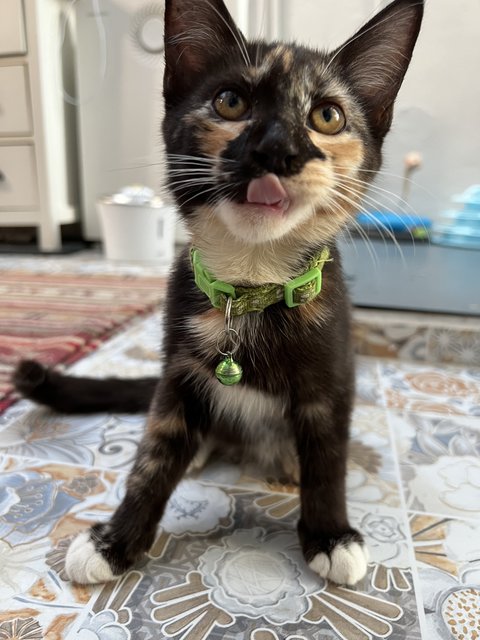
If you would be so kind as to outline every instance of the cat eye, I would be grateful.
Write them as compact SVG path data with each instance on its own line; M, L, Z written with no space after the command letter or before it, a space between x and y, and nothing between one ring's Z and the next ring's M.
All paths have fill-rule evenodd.
M222 90L215 98L213 102L213 106L217 114L224 119L233 121L242 119L250 110L250 103L241 95L233 90Z
M310 115L310 124L318 132L328 135L334 135L339 133L345 128L346 122L346 118L344 113L338 105L331 103L324 102L316 106L312 111Z

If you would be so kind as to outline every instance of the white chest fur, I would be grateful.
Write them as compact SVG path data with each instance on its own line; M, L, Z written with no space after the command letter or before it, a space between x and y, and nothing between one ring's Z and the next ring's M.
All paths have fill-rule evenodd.
M247 458L256 459L263 467L278 467L279 462L290 476L292 465L289 461L295 458L293 436L291 427L286 418L287 398L270 394L247 385L223 386L212 373L204 382L205 386L204 391L210 401L210 409L213 422L221 426L220 430L215 429L214 440L229 439L229 435L233 435L235 441L241 441ZM189 328L195 338L207 351L216 352L217 337L224 329L223 315L212 310L207 316L190 318ZM242 344L247 345L260 357L263 349L267 349L268 345L262 338L258 325L261 320L260 315L250 314L233 320L233 326L238 331Z
M286 402L281 398L245 386L225 387L216 381L211 391L212 413L215 421L222 425L222 434L216 434L216 438L225 436L224 427L229 431L229 424L235 432L235 438L242 442L243 456L246 460L257 461L264 469L277 470L279 475L287 475L296 479L296 457L292 431L289 423L285 417Z
M285 403L280 398L252 388L247 386L238 386L226 387L215 381L212 386L211 392L212 402L212 412L216 419L233 419L238 420L247 427L261 423L270 423L284 420Z

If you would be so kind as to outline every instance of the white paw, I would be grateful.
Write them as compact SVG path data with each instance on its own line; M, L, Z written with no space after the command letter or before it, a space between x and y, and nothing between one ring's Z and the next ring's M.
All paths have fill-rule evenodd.
M66 554L65 567L68 578L72 581L81 584L91 584L107 582L117 578L112 572L108 563L101 554L96 551L94 544L90 538L90 533L87 531L78 535L72 542Z
M338 584L352 586L365 576L369 557L367 548L356 542L352 541L345 544L340 542L330 554L322 553L317 554L309 564L310 568L322 577L330 580Z

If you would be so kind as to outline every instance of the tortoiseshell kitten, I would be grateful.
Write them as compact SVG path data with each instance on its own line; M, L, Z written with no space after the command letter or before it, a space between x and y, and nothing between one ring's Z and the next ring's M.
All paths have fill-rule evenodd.
M125 498L110 520L80 534L70 546L65 564L69 577L80 584L107 581L127 570L153 543L160 518L170 494L196 456L219 441L236 442L263 463L300 471L301 515L297 530L307 563L322 577L351 586L367 573L367 555L361 535L350 526L346 510L345 485L347 447L354 381L347 298L335 236L354 214L368 182L380 166L382 142L391 125L394 101L409 63L423 15L423 0L395 0L333 54L289 44L246 43L221 0L166 0L164 93L166 112L163 129L168 156L169 184L204 265L216 279L235 286L256 287L269 283L281 285L307 271L310 260L328 246L332 258L323 268L323 290L313 300L290 309L282 300L259 311L250 311L231 320L241 342L235 357L244 369L241 383L224 387L214 375L218 362L217 339L224 326L224 312L212 306L208 297L195 284L188 248L178 260L171 276L166 314L165 365L162 380L119 381L69 378L28 361L21 364L15 375L16 387L30 398L64 412L145 410L149 407L146 430L128 480Z

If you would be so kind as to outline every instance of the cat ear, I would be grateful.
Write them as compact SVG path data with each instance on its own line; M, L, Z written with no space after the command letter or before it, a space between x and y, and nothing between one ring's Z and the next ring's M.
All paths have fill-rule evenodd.
M333 58L338 61L371 117L374 129L382 138L389 130L393 113L393 105L406 73L420 29L423 13L424 0L395 0L379 13L333 54Z
M187 91L195 74L208 70L211 61L220 59L231 62L237 59L248 63L245 39L237 27L222 0L165 0L165 57L164 94L166 99L182 94L183 90Z

